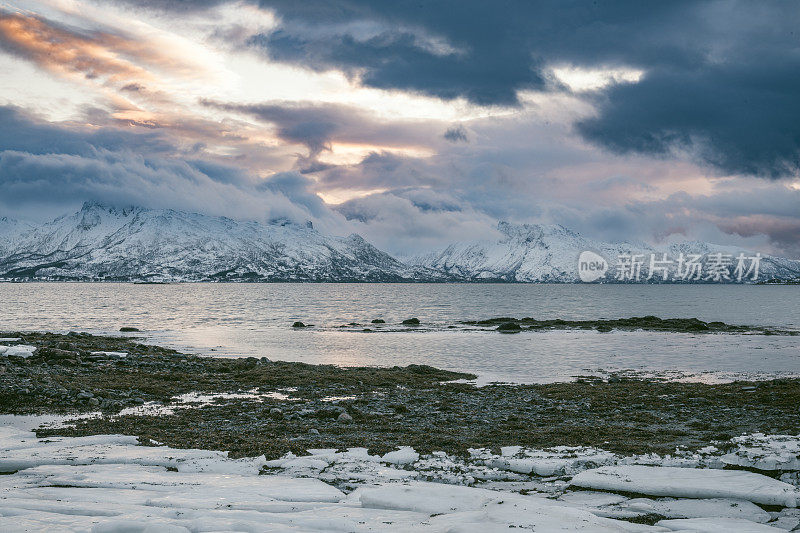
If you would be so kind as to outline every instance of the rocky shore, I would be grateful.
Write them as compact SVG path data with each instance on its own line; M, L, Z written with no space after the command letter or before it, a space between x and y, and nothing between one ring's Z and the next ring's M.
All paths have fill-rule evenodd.
M710 385L636 379L613 375L605 379L590 376L570 383L539 385L491 385L480 388L466 382L475 376L422 366L383 368L345 368L251 358L234 359L201 357L138 343L135 339L74 333L67 334L0 332L0 385L0 414L61 413L77 417L69 426L38 431L39 436L121 434L138 436L142 442L160 442L176 448L226 449L234 456L280 457L289 452L303 455L308 449L366 447L373 453L385 453L399 446L411 446L421 453L440 451L465 456L470 448L497 448L512 445L540 448L559 446L598 446L619 454L671 453L678 447L695 448L748 433L800 434L800 380L790 379Z

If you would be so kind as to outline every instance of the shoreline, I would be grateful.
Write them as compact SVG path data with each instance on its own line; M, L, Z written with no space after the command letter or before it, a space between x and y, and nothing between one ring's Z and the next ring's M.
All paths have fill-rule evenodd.
M170 349L136 343L136 339L82 334L22 333L10 345L26 345L36 349L28 357L0 355L0 414L65 414L85 416L69 427L40 430L39 436L62 435L78 436L118 433L133 435L179 448L226 449L235 457L266 455L270 460L290 452L303 455L308 449L366 447L373 453L385 453L401 446L411 446L423 454L438 451L464 456L470 448L596 446L621 454L672 453L676 447L697 448L749 433L800 434L800 379L787 378L708 385L633 378L614 373L606 379L584 377L575 382L534 385L492 384L480 387L452 381L474 379L473 375L414 365L407 367L340 367L249 358L232 359L186 355ZM0 333L0 338L17 334Z

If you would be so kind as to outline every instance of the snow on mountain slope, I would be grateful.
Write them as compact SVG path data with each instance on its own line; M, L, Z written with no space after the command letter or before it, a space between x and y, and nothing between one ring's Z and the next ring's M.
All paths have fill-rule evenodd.
M407 263L441 271L453 277L474 281L481 280L495 280L525 282L579 282L577 267L578 257L582 251L593 251L605 257L612 266L605 279L613 279L615 272L613 267L619 255L636 254L645 256L648 263L650 254L667 254L668 258L676 259L680 253L705 255L715 253L723 253L735 256L744 251L748 256L753 254L737 248L698 242L687 242L665 248L656 248L643 243L610 243L588 239L560 225L518 225L500 221L498 229L504 237L494 242L487 241L455 243L441 251L413 257ZM762 256L759 279L800 279L800 261Z
M108 280L147 280L170 281L184 280L347 281L393 281L408 280L427 275L424 269L412 269L371 245L357 235L346 237L325 236L309 226L288 223L264 224L169 210L153 210L135 207L120 209L87 202L80 211L35 228L7 232L5 252L0 254L0 277L15 278Z
M577 259L581 251L590 250L603 255L612 266L604 279L610 282L614 277L614 263L620 254L666 254L675 259L680 253L701 255L720 252L736 256L741 250L699 242L687 242L661 249L642 243L609 243L587 239L560 225L497 224L503 236L498 242L455 243L440 252L419 256L404 263L375 248L358 235L339 237L323 235L310 226L285 222L265 224L170 210L155 210L133 207L122 209L87 202L79 212L36 226L0 217L0 279L163 281L467 281L578 282ZM800 280L800 261L763 256L759 279Z
M5 217L0 217L0 257L3 257L11 245L14 238L16 236L23 232L32 228L29 224Z

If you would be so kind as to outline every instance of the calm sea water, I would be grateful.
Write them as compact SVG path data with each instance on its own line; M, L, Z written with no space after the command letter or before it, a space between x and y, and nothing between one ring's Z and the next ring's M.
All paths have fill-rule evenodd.
M637 332L552 331L503 335L495 332L447 330L446 326L458 321L503 316L575 319L618 318L634 316L689 317L739 324L766 325L800 330L800 286L542 285L496 284L191 284L157 285L63 283L0 284L0 330L88 331L95 333L116 333L121 326L140 327L143 340L202 354L231 357L244 356L345 365L403 365L414 363L474 372L484 379L517 382L549 382L600 371L628 370L711 381L741 376L764 377L800 373L800 337L741 335L704 335ZM336 329L335 325L381 318L391 325L413 316L422 320L422 330L366 333ZM306 330L294 330L289 326L297 319L317 326Z

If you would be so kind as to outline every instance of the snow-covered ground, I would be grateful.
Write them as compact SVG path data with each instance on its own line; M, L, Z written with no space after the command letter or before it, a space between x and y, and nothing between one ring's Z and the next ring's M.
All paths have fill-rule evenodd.
M800 530L798 463L800 436L747 435L727 443L726 452L711 445L698 451L678 451L672 456L621 457L599 449L562 447L546 450L504 447L499 455L484 449L472 450L469 458L456 458L440 452L423 457L408 447L380 456L370 455L366 449L314 450L302 457L230 459L225 452L174 449L163 446L140 446L136 437L115 435L37 439L29 428L59 421L51 417L0 417L0 471L9 474L0 476L0 531L95 531L99 532L274 531L385 531L490 532L517 529L540 531L693 531L716 532ZM654 527L629 521L646 515L664 516ZM723 466L758 468L768 475Z

